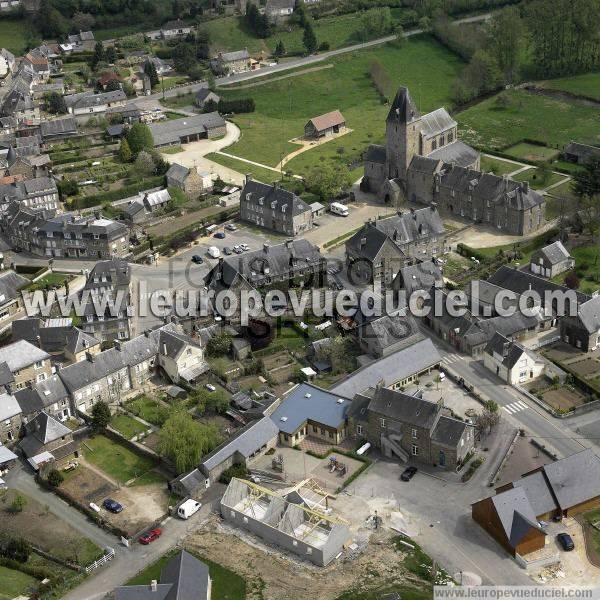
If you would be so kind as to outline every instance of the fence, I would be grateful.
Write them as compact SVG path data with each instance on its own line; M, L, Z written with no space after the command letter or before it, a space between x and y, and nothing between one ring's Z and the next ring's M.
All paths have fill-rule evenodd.
M540 558L536 560L528 560L522 556L517 553L514 558L521 568L528 570L533 569L540 569L540 568L560 563L560 557L558 553L553 554Z
M115 555L115 549L109 548L107 553L101 558L91 564L85 568L86 573L89 573L94 570L104 565L113 559Z

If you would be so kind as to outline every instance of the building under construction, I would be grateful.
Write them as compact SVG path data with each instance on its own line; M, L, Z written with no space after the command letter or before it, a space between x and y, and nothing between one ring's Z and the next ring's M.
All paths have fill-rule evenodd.
M250 531L267 543L274 544L319 566L325 566L339 554L350 537L349 529L341 519L331 517L314 502L307 503L298 491L285 495L269 490L249 481L233 478L221 500L221 515L226 521Z

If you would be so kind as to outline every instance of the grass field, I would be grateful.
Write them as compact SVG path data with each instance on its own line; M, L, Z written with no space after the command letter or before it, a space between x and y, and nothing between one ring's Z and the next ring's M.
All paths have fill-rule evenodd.
M481 170L484 172L491 172L499 176L518 170L519 166L515 164L485 156L481 156Z
M133 452L124 446L113 441L102 435L95 435L97 436L85 440L84 451L85 457L88 461L102 470L109 476L123 484L135 478L139 478L150 470L155 466L152 461Z
M572 181L568 181L554 188L548 192L554 196L567 198L570 199L575 199L576 197L572 189Z
M25 20L21 19L13 19L2 17L0 20L0 47L4 47L17 56L22 55L26 47L27 35L29 27Z
M0 600L11 600L19 596L29 596L29 592L35 588L38 582L32 577L19 571L0 566Z
M557 149L528 143L526 142L521 142L504 150L505 153L517 159L522 159L530 161L545 161L555 158L559 153Z
M283 43L288 54L301 54L305 50L302 42L303 30L298 27L293 27L291 31L277 31L270 37L266 39L259 39L255 37L245 24L243 17L232 16L211 21L207 25L211 38L211 48L214 53L221 51L232 51L247 47L249 52L256 54L263 52L271 55L280 39ZM319 44L327 42L332 50L361 42L357 33L361 22L360 12L350 14L327 17L314 21L314 29Z
M125 437L129 439L138 434L146 430L146 427L138 421L127 415L122 414L118 415L114 415L111 420L111 426L118 431Z
M564 179L564 176L559 175L549 171L543 171L538 168L534 167L513 176L513 179L517 181L527 181L533 189L539 190L547 188L547 187Z
M457 117L461 137L466 142L481 148L500 150L515 144L524 139L532 139L560 148L573 139L583 143L596 144L600 143L600 128L598 128L598 108L581 106L565 101L561 101L521 90L509 90L500 93L510 102L507 107L500 106L497 101L497 96L485 100L460 113Z
M263 182L268 183L281 180L281 173L260 167L238 160L214 153L209 153L206 158L214 161L224 166L244 174L250 174L253 178Z
M431 38L422 36L409 40L402 47L393 42L370 50L351 53L332 60L333 68L313 72L251 88L236 90L224 88L219 90L226 99L252 96L256 104L256 112L246 115L239 115L233 118L242 131L242 138L228 149L229 153L274 167L283 157L299 147L288 140L301 135L305 124L311 117L337 109L341 110L352 132L300 155L286 165L286 169L296 173L304 173L308 169L326 162L336 165L357 163L368 144L381 142L384 138L385 118L390 107L383 104L370 79L369 70L371 62L377 59L385 66L393 80L391 92L401 85L408 85L422 113L450 103L452 83L462 65L461 61Z
M218 564L208 560L197 554L190 552L209 567L210 576L212 580L212 597L219 600L243 600L246 595L246 581L241 577L232 571L223 567ZM153 580L160 580L160 573L162 569L175 554L178 551L172 550L128 581L126 585L147 585Z
M549 89L563 91L577 95L600 100L600 71L593 73L589 73L568 77L555 79L542 82L542 87Z
M157 426L162 426L168 417L169 413L169 408L156 399L143 395L141 395L125 403L126 408L134 414L144 420Z

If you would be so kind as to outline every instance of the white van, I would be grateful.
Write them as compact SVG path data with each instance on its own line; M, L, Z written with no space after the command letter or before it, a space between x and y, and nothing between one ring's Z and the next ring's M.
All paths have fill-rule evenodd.
M349 215L349 211L347 206L343 204L336 202L332 202L330 205L330 211L335 214L346 217Z
M201 505L202 504L192 499L188 499L180 505L177 511L178 516L183 519L186 520L193 515L200 509Z
M210 257L215 259L220 257L221 253L219 249L215 246L210 246L212 247L209 247L207 252Z
M210 235L218 229L218 225L216 224L212 224L207 226L206 227L206 233Z

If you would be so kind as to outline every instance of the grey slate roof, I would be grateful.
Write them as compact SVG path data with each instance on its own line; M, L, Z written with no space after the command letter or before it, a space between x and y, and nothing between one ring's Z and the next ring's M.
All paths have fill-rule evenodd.
M387 121L397 121L400 123L407 123L419 118L420 114L410 95L409 90L405 87L400 87L395 97L387 117Z
M436 442L456 449L465 431L468 427L472 427L464 422L446 415L442 415L438 421L431 435L431 439Z
M180 19L175 19L177 20L172 20L165 23L161 26L161 30L164 31L184 29L190 29L192 25L188 25Z
M18 274L11 270L0 272L0 305L10 300L12 300L20 296L19 290L30 282L28 279Z
M190 170L186 167L177 163L170 164L171 165L166 173L166 178L174 180L182 185L183 185L188 175Z
M14 395L3 393L5 394L0 394L0 420L6 420L11 418L19 414L22 412L18 402Z
M6 362L0 362L0 386L6 386L14 381L14 377L9 367Z
M420 128L421 132L427 137L433 137L449 129L457 128L457 123L449 115L445 108L439 108L421 117Z
M402 289L406 290L408 296L415 291L420 290L430 290L434 283L443 281L442 273L440 268L430 260L401 268L396 277L399 286L402 281Z
M26 428L27 434L21 441L19 445L27 457L32 457L39 453L45 445L71 434L71 430L49 415L45 412L41 412L32 420L27 423Z
M29 415L37 411L41 411L55 403L68 398L69 394L57 373L41 382L36 383L32 388L26 387L16 391L14 394L19 404L24 415Z
M431 429L435 424L440 408L437 403L422 399L415 396L385 388L377 388L374 393L368 407L368 410L377 414L417 427L425 429Z
M208 596L209 584L210 580L208 567L203 563L184 550L182 550L178 555L168 562L166 566L162 569L160 579L161 584L171 584L171 589L167 595L165 600L206 600Z
M40 125L40 131L43 138L59 135L73 134L73 135L77 133L77 121L72 117L65 117L65 118L50 120L43 120Z
M97 106L101 106L110 103L125 101L127 98L123 90L119 88L119 90L110 91L96 94L92 92L85 92L64 96L65 105L69 108L77 109L84 108L89 108Z
M333 428L339 428L345 421L351 402L350 398L320 388L307 383L301 383L283 398L281 403L271 416L273 421L280 431L289 434L295 433L302 424L308 420Z
M539 516L557 509L557 504L549 487L548 487L546 479L542 470L526 476L512 482L513 487L521 487L525 492L529 500L535 515Z
M49 354L38 347L24 340L20 340L0 348L0 363L5 362L13 373L36 362L50 358Z
M229 62L233 62L241 60L246 60L250 58L249 53L247 49L242 49L244 50L235 51L224 53L219 54L219 59L226 63Z
M15 460L18 458L13 452L1 444L0 445L0 465L1 465L10 461Z
M440 160L449 163L453 163L459 166L466 167L475 163L479 154L478 152L460 140L455 141L442 147L428 154L428 158L435 160Z
M595 146L583 144L573 141L566 145L564 151L568 154L574 155L586 162L591 157L596 154L600 154L600 148Z
M596 296L579 306L578 315L581 322L586 329L591 334L600 331L600 296Z
M125 364L119 351L115 347L93 356L91 361L87 359L65 367L60 370L60 376L67 389L72 393L93 383L124 368Z
M270 417L265 417L261 419L250 423L241 429L233 436L203 458L200 467L206 475L211 470L218 466L234 454L238 453L247 458L263 446L272 440L277 436L279 431L278 427Z
M240 194L240 203L246 202L250 202L255 205L259 205L259 198L263 201L265 210L270 210L274 212L282 212L282 207L286 205L286 215L295 216L312 210L310 206L293 193L275 184L271 185L260 182L249 178Z
M394 383L440 363L442 358L430 339L424 339L410 346L365 366L357 370L331 389L333 393L352 396L356 393L371 387L375 387L381 383L386 387Z
M542 531L537 522L536 517L525 491L521 488L513 488L499 494L491 498L505 533L512 547L516 547L520 543L531 527Z
M571 256L560 240L555 242L544 247L534 254L532 258L532 263L537 256L543 257L551 265L556 265L572 257Z
M377 347L382 351L391 346L397 346L396 349L400 349L400 342L403 348L425 338L419 330L415 320L412 316L408 314L404 316L396 315L393 316L387 315L362 323L359 327L359 337L366 342Z
M149 124L154 140L155 145L159 145L179 142L183 137L195 134L203 134L213 129L218 128L225 127L226 122L217 112L214 112Z
M100 341L91 335L74 326L67 334L66 341L65 350L75 355L80 352L89 348L100 344Z
M517 364L523 354L526 354L526 351L522 345L516 342L511 341L500 333L496 332L486 347L485 352L491 356L495 353L503 357L502 363L506 368L511 369Z
M97 262L88 277L84 289L107 288L112 286L117 287L129 286L131 278L131 267L127 261L117 258ZM101 281L104 277L106 281Z

